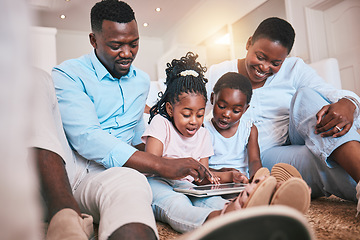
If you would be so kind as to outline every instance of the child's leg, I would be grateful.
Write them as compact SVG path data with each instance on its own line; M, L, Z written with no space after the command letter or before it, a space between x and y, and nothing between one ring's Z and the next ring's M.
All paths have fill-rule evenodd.
M224 206L228 201L229 200L226 200L220 196L204 197L193 197L189 196L189 198L193 204L195 206L205 208L209 208L215 210L222 210Z
M154 214L156 219L169 224L173 229L177 231L182 233L186 232L191 231L202 225L208 217L210 213L215 209L194 206L190 200L186 195L174 191L173 186L175 182L181 182L179 181L170 181L160 178L148 178L149 183L151 187L153 194L153 201L152 206ZM194 185L189 182L181 181L190 185L190 186Z

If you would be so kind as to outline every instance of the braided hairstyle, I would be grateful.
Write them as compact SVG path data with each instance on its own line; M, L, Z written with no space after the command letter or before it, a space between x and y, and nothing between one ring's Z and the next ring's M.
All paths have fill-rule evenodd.
M208 81L204 76L206 68L201 66L200 62L196 62L198 55L191 52L188 52L185 57L181 57L179 60L175 59L172 60L171 63L167 63L166 76L166 82L165 80L166 89L164 93L160 92L159 95L160 98L154 106L150 110L150 114L149 123L156 114L159 114L164 117L173 123L173 119L168 114L166 110L166 103L168 102L172 104L172 105L180 101L179 96L183 93L192 93L201 94L204 98L206 103L207 99L207 94L206 90L205 85Z

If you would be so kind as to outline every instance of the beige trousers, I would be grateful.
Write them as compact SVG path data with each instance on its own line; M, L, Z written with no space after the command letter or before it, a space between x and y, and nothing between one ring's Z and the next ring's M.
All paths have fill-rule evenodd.
M80 206L82 212L92 215L95 223L99 223L99 240L105 240L116 230L122 226L129 223L142 223L152 228L158 237L158 234L155 220L151 206L152 200L152 193L149 185L144 175L135 170L124 167L114 167L98 173L89 173L80 184L73 194Z

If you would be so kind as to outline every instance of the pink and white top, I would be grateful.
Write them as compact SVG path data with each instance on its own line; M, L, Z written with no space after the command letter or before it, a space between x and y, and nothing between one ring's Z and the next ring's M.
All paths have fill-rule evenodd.
M162 142L163 146L163 157L174 158L182 158L191 157L197 160L203 158L212 156L214 154L210 135L207 129L202 127L191 137L185 137L178 132L170 121L158 114L159 115L155 115L150 124L146 129L144 133L141 138L146 145L148 135L157 139Z

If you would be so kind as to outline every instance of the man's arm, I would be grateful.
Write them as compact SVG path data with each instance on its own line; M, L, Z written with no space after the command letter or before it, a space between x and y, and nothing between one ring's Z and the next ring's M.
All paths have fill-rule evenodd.
M59 211L65 208L70 208L76 211L80 217L81 212L79 207L76 201L73 196L67 174L66 172L64 163L61 157L55 153L48 150L43 149L39 148L33 148L34 152L34 156L36 160L38 168L41 187L43 196L47 206L48 210L48 218L49 220Z
M201 164L197 161L191 158L170 159L161 157L147 152L140 151L136 151L126 162L124 165L125 167L129 167L137 170L143 173L148 173L155 174L161 176L165 178L174 179L180 179L186 176L190 175L196 179L202 180L206 178L211 182L211 177L208 170Z

